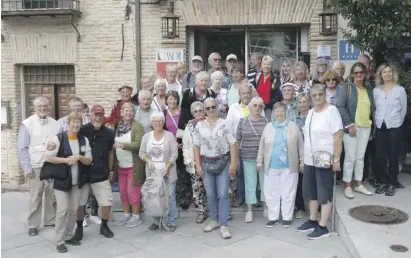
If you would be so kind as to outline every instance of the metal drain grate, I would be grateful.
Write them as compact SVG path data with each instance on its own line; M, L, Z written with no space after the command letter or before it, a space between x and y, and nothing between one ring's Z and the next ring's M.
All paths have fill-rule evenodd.
M370 223L381 224L398 224L403 223L407 221L409 217L406 213L400 210L394 208L382 206L372 205L361 206L355 207L349 210L349 214L354 218L361 221Z

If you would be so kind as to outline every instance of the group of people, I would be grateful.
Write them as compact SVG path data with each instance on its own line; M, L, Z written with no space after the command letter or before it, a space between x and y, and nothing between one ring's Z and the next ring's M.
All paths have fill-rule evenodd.
M115 236L107 224L110 215L113 198L111 183L118 182L124 214L114 225L132 228L142 224L140 216L142 191L145 180L153 175L162 176L169 192L170 202L167 217L153 217L148 230L152 231L164 228L170 234L177 229L178 205L185 211L193 201L197 213L196 223L201 224L210 218L203 231L210 232L219 229L224 240L232 237L227 223L231 218L230 207L248 206L244 218L246 224L253 221L253 207L264 206L263 216L267 218L266 227L270 228L281 222L284 228L290 227L294 219L304 219L307 202L310 218L296 229L307 234L307 239L319 239L330 235L327 224L332 211L333 194L336 179L342 178L345 184L344 194L348 198L354 198L353 191L366 195L373 195L362 183L371 173L364 174L365 157L378 165L372 171L377 194L394 195L398 184L398 152L407 105L405 89L398 84L398 70L390 63L381 65L375 74L371 73L369 56L364 55L352 67L348 77L344 79L345 69L344 63L335 63L331 68L326 60L319 59L311 76L305 62L284 60L280 71L273 68L274 58L257 53L251 55L250 69L247 75L244 66L233 53L228 55L223 68L220 54L212 53L208 58L210 69L205 72L202 56L191 57L192 70L188 72L185 65L166 65L166 78L141 78L141 90L134 95L132 87L125 85L118 89L121 99L116 102L109 116L105 117L105 109L97 104L89 108L77 97L70 101L71 113L57 121L47 115L49 102L45 97L39 96L34 102L35 114L22 122L18 138L19 158L30 187L29 235L36 235L41 222L42 196L45 190L45 227L55 226L57 252L67 252L66 244L81 245L86 213L85 205L91 200L93 218L97 215L98 205L101 209L100 233L108 238ZM45 163L68 165L70 172L65 179L41 180L40 176Z

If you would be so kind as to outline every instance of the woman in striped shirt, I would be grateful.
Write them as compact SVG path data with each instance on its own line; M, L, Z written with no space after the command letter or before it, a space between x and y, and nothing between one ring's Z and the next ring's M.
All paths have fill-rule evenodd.
M262 169L258 174L257 171L256 160L260 139L263 131L268 121L264 116L261 116L262 110L264 110L264 100L260 97L253 97L248 105L250 112L250 116L240 119L237 130L236 137L240 147L240 153L243 163L245 182L245 196L247 207L248 208L245 217L245 222L248 223L253 222L252 205L257 203L256 191L257 187L257 180L259 177L261 194L261 201L264 201L263 183L264 177L264 172ZM266 213L266 209L264 209L264 213Z

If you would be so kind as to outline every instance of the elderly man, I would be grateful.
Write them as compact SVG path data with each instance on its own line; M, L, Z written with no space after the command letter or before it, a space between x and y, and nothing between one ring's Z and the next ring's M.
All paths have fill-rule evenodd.
M147 76L141 78L141 89L139 90L148 90L153 96L154 94L154 85L153 76ZM137 92L131 99L131 100L133 104L138 105L139 103L139 96L138 98L139 93Z
M197 55L191 59L192 63L192 71L183 76L182 81L182 86L183 90L189 88L194 88L196 85L196 81L195 76L200 72L203 70L203 60L201 56Z
M232 68L237 64L238 60L236 55L234 54L229 54L226 58L226 83L229 85L233 83L234 82L232 78Z
M82 240L83 236L84 207L87 203L90 187L101 209L102 221L100 228L100 234L108 238L114 237L113 233L109 228L107 224L110 213L113 200L113 196L109 178L112 174L113 168L113 156L114 134L112 130L103 125L104 115L104 108L99 105L95 105L91 108L90 115L91 122L83 126L80 130L80 135L86 136L89 141L92 152L93 163L91 164L88 184L82 187L81 191L80 204L77 216L77 227L73 238L78 241Z
M281 101L285 104L286 108L286 120L295 122L297 116L299 111L298 110L297 103L295 99L295 90L298 86L292 83L285 83L280 87L281 93L282 91L283 101Z
M49 108L49 101L44 97L40 96L33 101L35 114L24 120L20 127L18 138L18 155L20 164L27 178L29 186L29 208L28 223L29 229L28 234L31 236L36 236L42 219L43 193L45 194L44 203L45 208L43 212L45 221L44 223L45 227L54 226L56 213L55 198L51 182L44 180L40 182L40 175L41 169L45 161L45 156L47 151L51 151L56 148L56 144L50 141L52 137L58 134L59 128L57 121L47 115Z
M371 70L371 59L368 55L364 54L363 54L359 57L358 61L363 64L366 68L368 73L369 73L368 80L369 85L374 88L375 86L375 75Z
M212 84L211 76L214 71L219 71L223 72L224 76L224 79L221 84L221 87L225 89L228 89L229 84L225 77L226 75L221 66L221 56L219 53L215 52L214 52L210 54L208 58L208 61L210 68L207 72L209 78L208 82L209 86L209 88Z
M73 97L69 102L70 113L72 112L76 112L83 115L82 116L83 125L89 123L89 119L87 115L83 113L83 110L84 106L83 102L80 98L76 97ZM68 115L63 117L58 120L59 126L59 131L60 133L68 130Z
M150 120L150 118L154 111L155 111L151 106L153 99L153 98L150 91L146 90L141 90L138 95L140 104L135 109L135 114L134 119L142 125L144 129L145 133L152 131Z
M250 58L250 68L248 72L247 77L249 81L255 88L256 86L256 74L260 72L262 67L262 60L264 56L262 53L253 53Z
M166 92L171 91L175 91L181 94L182 88L182 86L177 79L177 75L178 69L177 65L173 64L167 64L166 67L166 79L165 77L166 85L167 85Z

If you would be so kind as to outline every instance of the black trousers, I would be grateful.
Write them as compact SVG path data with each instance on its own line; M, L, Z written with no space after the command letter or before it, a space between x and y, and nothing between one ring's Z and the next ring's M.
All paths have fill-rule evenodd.
M369 141L366 150L364 158L364 160L363 181L364 181L368 178L372 177L377 183L381 183L381 179L378 167L378 165L376 157L376 139L372 139L374 140Z
M393 128L387 129L384 122L379 130L379 128L376 129L376 160L378 172L378 176L381 178L381 183L395 186L398 184L399 164L399 159L401 146L402 132L403 132L402 127L397 128ZM387 167L387 160L388 162L388 170Z
M305 208L303 195L302 191L303 179L303 173L298 173L298 180L297 191L296 196L295 205L298 211L299 210L305 211Z

